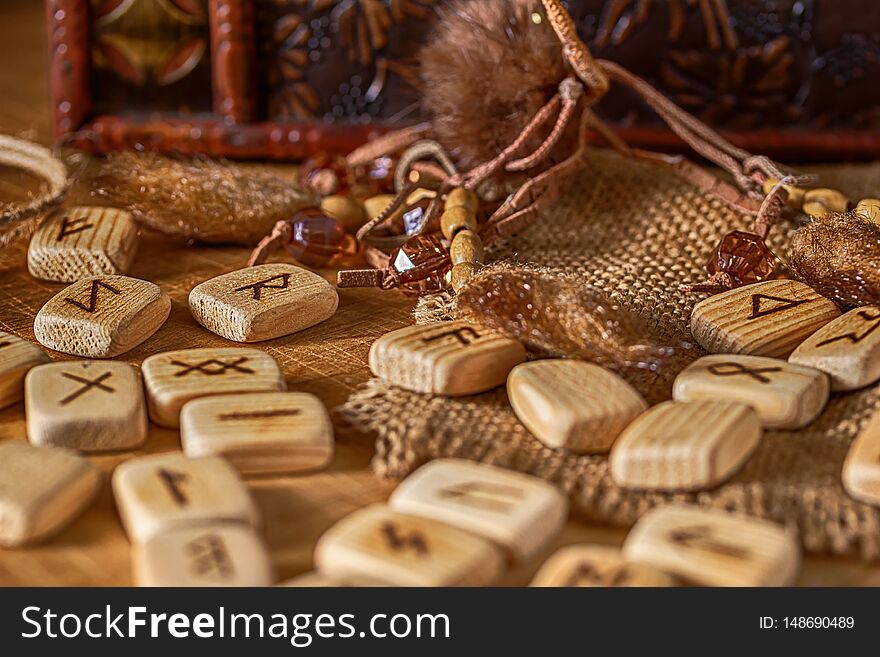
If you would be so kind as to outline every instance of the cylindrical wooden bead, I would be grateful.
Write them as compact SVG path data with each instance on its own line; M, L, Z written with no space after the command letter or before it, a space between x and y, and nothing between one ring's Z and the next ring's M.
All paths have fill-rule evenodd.
M464 263L478 263L483 261L484 253L482 242L477 234L471 230L462 230L457 233L453 239L450 248L451 261L453 265Z
M455 291L459 291L474 275L478 270L478 266L473 263L459 263L452 268L450 275L450 283Z
M388 208L394 200L395 196L391 194L384 194L365 199L364 203L368 220L371 220L378 216Z
M340 195L331 195L323 198L321 202L321 208L325 213L338 221L341 226L348 232L355 232L367 221L366 212L363 204L351 197Z
M880 199L869 198L860 200L855 209L855 213L876 224L880 224Z
M460 207L467 208L472 214L476 215L479 205L479 199L475 192L459 187L452 190L447 196L445 203L445 208Z
M813 217L821 217L833 212L842 213L847 211L848 207L848 200L846 196L837 190L822 188L807 190L804 196L803 211Z
M441 217L441 229L445 238L451 240L460 230L469 230L476 231L477 224L475 215L466 208L459 206L451 208L446 208Z
M804 202L805 189L792 185L784 185L782 186L788 193L786 204L791 208L797 210L801 210ZM763 191L765 195L769 195L779 181L775 179L767 179L763 185Z

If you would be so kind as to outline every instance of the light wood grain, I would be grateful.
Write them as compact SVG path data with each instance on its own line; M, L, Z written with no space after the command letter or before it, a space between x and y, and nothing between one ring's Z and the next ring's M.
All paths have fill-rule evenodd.
M37 346L12 334L0 331L0 408L4 408L20 401L24 395L24 379L30 369L49 360L48 356Z
M670 575L650 567L627 562L619 549L606 546L588 545L576 545L564 548L555 553L543 564L530 585L534 587L581 587L585 588L604 587L666 587L675 586L676 582Z
M194 318L201 324L216 334L236 342L261 342L292 334L323 322L334 314L338 306L338 295L334 287L317 274L289 264L273 263L239 270L218 276L196 286L189 295L189 306Z
M865 503L880 506L880 412L872 417L851 446L843 466L842 477L844 487L851 496Z
M73 282L85 277L124 274L128 272L136 254L138 229L130 212L114 208L81 206L61 210L49 216L38 228L31 239L28 251L28 269L32 276L48 281Z

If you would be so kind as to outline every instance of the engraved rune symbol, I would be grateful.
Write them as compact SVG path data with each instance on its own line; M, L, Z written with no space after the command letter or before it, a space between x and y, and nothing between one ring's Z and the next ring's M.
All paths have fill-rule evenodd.
M92 228L95 224L86 224L87 218L82 218L72 219L66 216L62 218L60 230L58 235L55 241L61 241L66 237Z
M752 296L752 312L748 319L755 319L763 317L779 312L791 309L812 300L806 299L797 300L761 294L756 294ZM778 302L778 304L762 310L764 300Z
M429 337L423 339L422 342L426 344L441 340L448 337L454 337L463 345L468 345L482 336L474 329L470 327L462 327Z
M857 344L865 339L877 330L880 326L880 313L872 316L869 311L861 311L856 315L867 322L873 321L875 323L863 333L858 335L854 332L852 332L829 339L819 343L817 347L825 346L839 341L848 340L853 344Z
M207 534L191 541L187 546L187 550L193 557L192 566L193 573L197 576L223 580L231 578L234 574L234 567L226 547L221 537L215 534Z
M261 300L263 289L287 289L289 286L289 281L291 274L287 273L269 278L262 281L235 289L236 292L253 290L253 299L257 300ZM280 281L277 285L269 285L275 281Z
M88 306L77 300L70 298L65 298L65 302L75 306L89 313L95 312L97 306L98 292L100 288L103 288L114 294L119 295L121 291L99 280L92 281L91 287L90 298Z
M399 552L410 549L420 556L424 556L428 554L429 550L427 541L423 535L417 532L413 532L407 536L401 536L399 530L395 524L391 522L387 522L382 526L381 531L389 547L393 550Z
M609 587L615 587L620 586L629 579L629 573L625 565L613 568L603 573L596 569L592 564L585 563L579 565L577 569L573 572L565 584L566 587L576 587L585 585L589 585Z
M722 542L713 537L711 528L707 526L696 526L672 531L668 535L671 542L686 548L699 549L738 559L747 559L750 553L742 547Z
M187 376L191 373L196 372L209 376L217 376L226 374L230 370L235 371L240 373L253 374L255 371L247 367L243 367L242 364L248 361L249 357L241 357L232 362L227 362L216 359L209 359L196 364L192 364L172 359L171 364L183 369L175 373L174 377L182 377Z
M510 511L514 506L515 501L524 499L524 491L516 487L485 482L466 482L438 490L438 496L447 499L467 505L485 508L492 511L503 512Z
M782 367L751 368L736 362L715 363L707 369L714 376L724 377L731 376L746 375L764 384L772 382L769 377L764 376L765 373L782 372Z
M103 383L105 381L112 376L112 372L108 371L92 380L73 374L66 372L62 372L61 376L84 385L60 400L59 405L64 406L75 400L87 392L92 389L98 389L113 394L115 389Z
M0 349L1 349L12 344L12 342L8 341L3 341L1 342L0 343Z
M180 506L186 506L190 503L183 486L189 479L189 475L185 473L177 472L163 468L156 470L159 477L165 485L172 499Z
M301 414L301 410L297 409L280 409L276 410L247 412L236 412L220 414L217 418L222 421L233 420L239 420L258 419L282 417L291 417Z

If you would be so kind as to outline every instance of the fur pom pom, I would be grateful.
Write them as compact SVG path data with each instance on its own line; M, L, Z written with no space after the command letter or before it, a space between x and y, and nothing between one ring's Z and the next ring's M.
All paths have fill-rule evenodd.
M797 277L823 295L845 306L855 306L880 304L880 226L853 214L830 214L814 220L797 231L792 239L790 255L790 266Z
M444 12L433 39L421 52L421 75L424 86L423 94L426 110L433 118L433 127L437 139L466 169L493 158L513 141L537 111L552 98L566 73L561 45L547 21L535 22L533 14L544 16L540 1L516 0L456 0ZM545 134L537 136L530 148L539 146Z

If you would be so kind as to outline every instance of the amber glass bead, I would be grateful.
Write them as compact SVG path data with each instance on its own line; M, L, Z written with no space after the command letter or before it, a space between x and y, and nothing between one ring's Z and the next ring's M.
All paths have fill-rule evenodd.
M292 222L292 236L287 245L288 250L294 258L305 265L318 268L327 266L336 258L345 254L352 249L351 240L346 234L341 225L318 208L309 208L295 213Z
M391 266L397 274L401 290L414 293L443 290L446 286L446 276L451 267L449 253L440 240L433 235L419 235L411 238L401 247L393 252L390 257Z
M774 272L775 257L766 245L761 237L755 234L742 231L733 231L723 237L707 266L710 274L715 274L721 272L727 273L740 285L762 281L769 277Z
M300 184L323 195L338 194L345 194L350 190L354 181L354 177L344 157L323 153L315 156L305 162L300 173Z
M477 223L475 214L465 207L457 206L450 208L446 208L441 217L441 229L444 236L450 240L454 238L457 233L463 230L477 231Z

